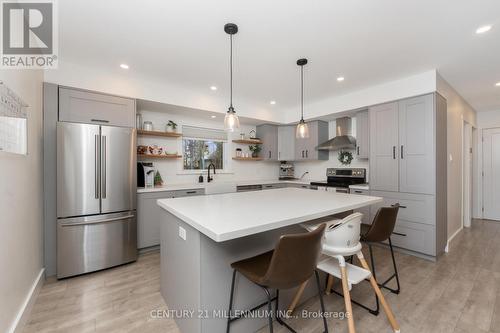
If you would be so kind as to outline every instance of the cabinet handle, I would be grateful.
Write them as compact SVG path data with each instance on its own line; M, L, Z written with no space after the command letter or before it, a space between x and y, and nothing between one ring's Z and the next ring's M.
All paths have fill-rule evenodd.
M405 237L408 235L405 234L396 232L392 232L392 234Z
M187 191L186 194L194 194L197 192L195 191Z
M302 152L302 158L304 158L304 149Z
M269 158L271 158L271 151L269 151Z
M359 157L360 153L360 148L361 147L357 146L357 154Z
M401 159L404 159L404 147L405 146L401 145Z
M364 193L362 191L356 190L355 189L354 193Z
M399 208L406 209L407 207L408 206L399 205ZM395 205L391 205L391 207L395 207Z
M393 146L393 159L396 159L396 146Z
M91 119L92 122L108 123L109 123L109 120L97 119Z
M306 150L306 158L308 158L308 150Z

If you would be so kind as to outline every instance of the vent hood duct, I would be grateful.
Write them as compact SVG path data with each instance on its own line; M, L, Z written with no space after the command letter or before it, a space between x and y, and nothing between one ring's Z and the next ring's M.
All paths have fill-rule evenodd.
M356 149L356 140L351 134L351 118L347 117L344 117L336 119L336 136L333 138L321 144L316 148L319 150L333 150L352 149Z

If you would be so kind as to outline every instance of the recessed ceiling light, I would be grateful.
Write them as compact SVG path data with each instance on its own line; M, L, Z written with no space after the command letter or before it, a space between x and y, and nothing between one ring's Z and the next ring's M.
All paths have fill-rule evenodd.
M120 63L120 67L123 69L129 69L129 66L126 64L122 63L121 65Z
M217 89L217 87L216 86L212 86L209 88L213 91L216 91Z
M337 81L340 82L344 81L346 79L342 76L341 76L337 78Z
M217 117L215 115L211 115L212 120L213 119Z
M276 103L277 102L273 100L271 101L270 102L271 105L275 105Z
M479 27L476 31L477 34L482 34L487 32L491 30L492 26L490 25L487 25Z
M500 82L497 82L495 85L498 87L500 87Z

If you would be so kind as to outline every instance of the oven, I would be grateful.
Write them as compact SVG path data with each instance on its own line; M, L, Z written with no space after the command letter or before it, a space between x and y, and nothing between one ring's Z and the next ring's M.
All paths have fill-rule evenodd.
M327 180L324 182L311 182L311 186L317 186L318 190L322 190L335 192L340 193L349 193L349 185L357 185L366 183L366 169L362 168L328 168L326 172Z

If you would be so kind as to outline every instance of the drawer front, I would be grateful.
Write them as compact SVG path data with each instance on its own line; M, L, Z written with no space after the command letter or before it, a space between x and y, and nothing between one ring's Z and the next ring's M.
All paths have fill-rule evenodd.
M64 88L59 88L59 121L72 122L93 124L135 128L135 101L132 99L74 89Z
M313 186L305 184L297 184L289 183L288 182L287 187L293 188L297 188L312 189L317 189L317 187L315 186Z
M409 222L420 223L435 226L435 197L430 195L425 195L401 193L393 192L371 191L371 195L376 196L383 197L383 202L372 206L372 211L374 215L379 207L388 206L398 203L401 205L398 213L398 221L401 220Z
M204 195L205 191L204 189L186 189L188 190L183 190L171 191L173 199L174 198L181 197L196 196L200 195Z
M393 245L398 247L433 256L436 256L436 250L435 227L430 225L399 221L395 227L394 232L391 238Z
M354 189L350 189L350 194L365 195L370 195L370 194L369 190Z
M371 212L371 206L368 206L357 209L353 211L361 213L363 214L362 223L365 224L370 224L372 223ZM350 194L363 195L370 195L370 194L369 190L350 189Z

